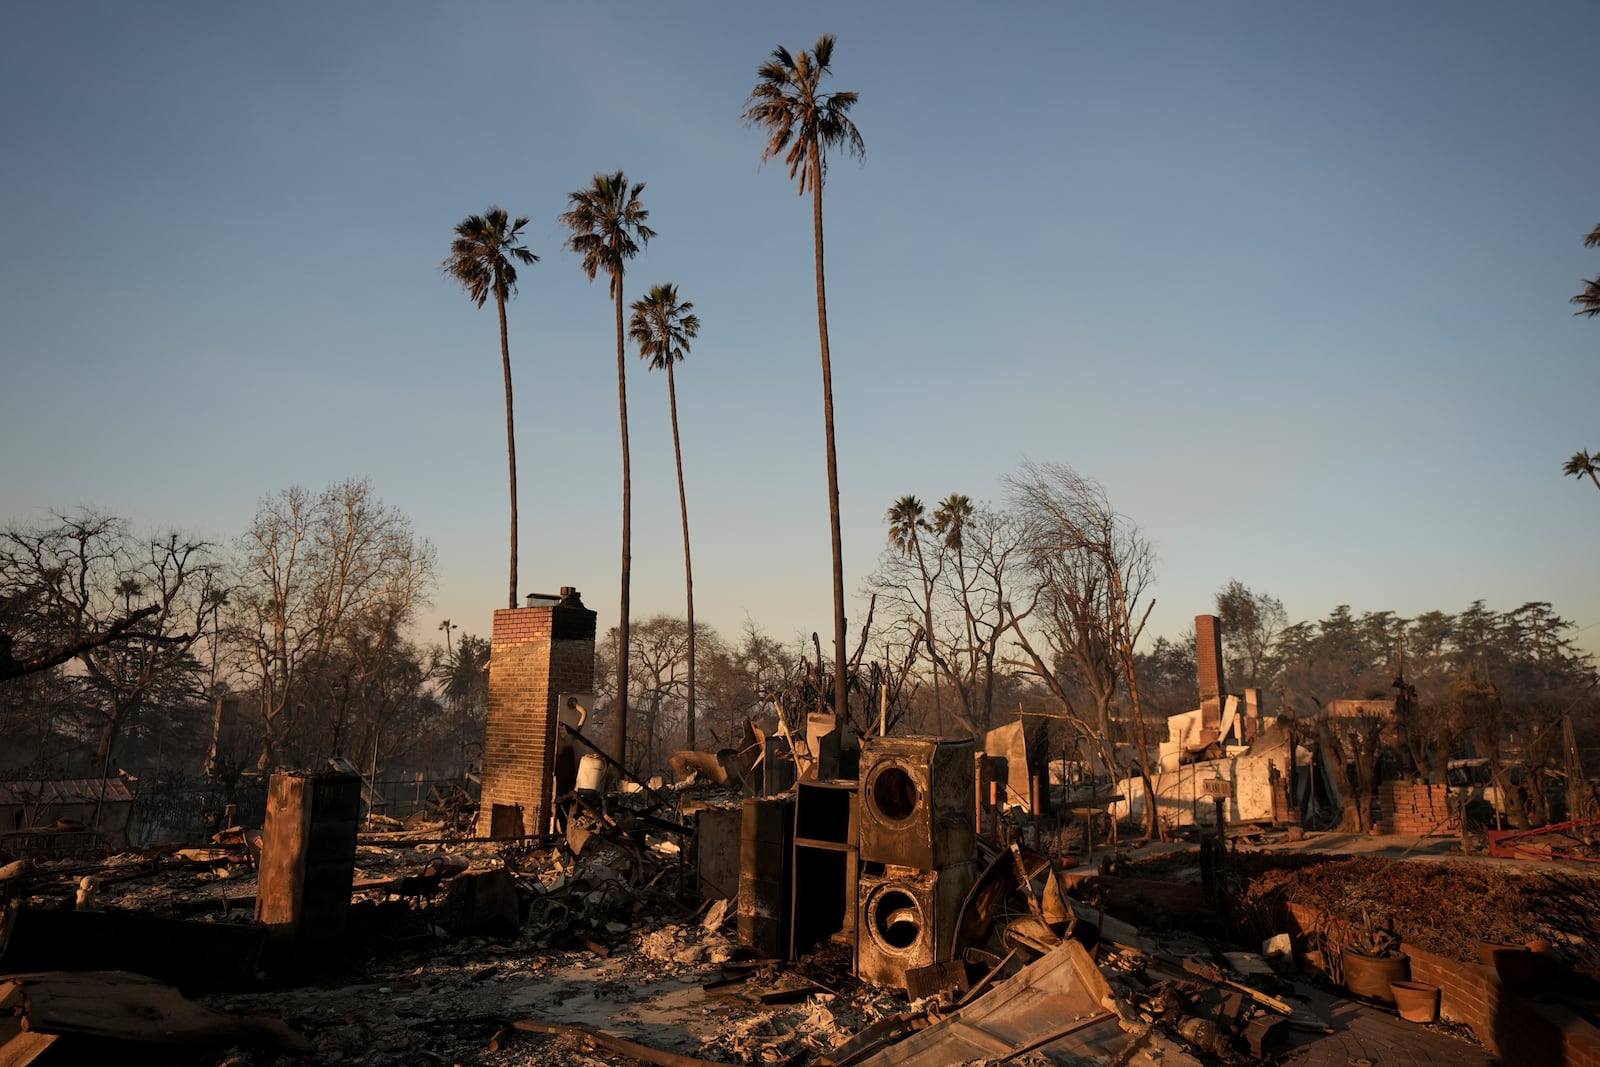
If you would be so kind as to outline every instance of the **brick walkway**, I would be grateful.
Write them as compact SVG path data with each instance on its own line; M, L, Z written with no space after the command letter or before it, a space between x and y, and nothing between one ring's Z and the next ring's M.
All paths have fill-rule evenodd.
M1490 1067L1495 1061L1482 1046L1429 1027L1407 1022L1388 1012L1326 993L1308 984L1296 983L1296 992L1309 999L1309 1010L1329 1023L1337 1032L1330 1035L1298 1033L1291 1036L1291 1049L1282 1062L1293 1067L1419 1067Z

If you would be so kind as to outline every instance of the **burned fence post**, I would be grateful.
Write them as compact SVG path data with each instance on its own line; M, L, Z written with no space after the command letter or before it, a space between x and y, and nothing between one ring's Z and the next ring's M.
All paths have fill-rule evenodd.
M358 776L336 772L322 773L278 772L271 779L264 830L255 918L269 929L266 950L268 968L298 969L314 962L309 954L334 946L342 948L353 883L355 848L363 782Z

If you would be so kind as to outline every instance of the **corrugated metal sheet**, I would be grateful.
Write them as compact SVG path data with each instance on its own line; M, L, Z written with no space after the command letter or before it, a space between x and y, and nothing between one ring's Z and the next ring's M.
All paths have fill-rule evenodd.
M0 781L0 805L8 806L19 805L94 803L100 800L102 784L100 779L77 779ZM122 778L109 778L104 781L104 802L132 802L133 797Z

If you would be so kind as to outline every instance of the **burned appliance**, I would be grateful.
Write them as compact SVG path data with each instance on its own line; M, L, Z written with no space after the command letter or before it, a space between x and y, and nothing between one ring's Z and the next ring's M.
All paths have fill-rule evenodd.
M924 737L878 737L864 740L861 759L860 857L863 863L893 864L928 871L972 860L974 853L975 744L970 740L950 741Z
M921 870L902 866L869 864L861 878L857 951L857 974L866 981L904 988L908 971L950 959L953 947L955 930L963 902L974 881L971 863L961 863L934 870Z
M859 815L859 851L862 873L858 897L856 972L865 980L905 988L908 971L949 960L961 905L972 884L975 847L975 745L971 740L953 741L923 737L889 738L866 738L861 753Z

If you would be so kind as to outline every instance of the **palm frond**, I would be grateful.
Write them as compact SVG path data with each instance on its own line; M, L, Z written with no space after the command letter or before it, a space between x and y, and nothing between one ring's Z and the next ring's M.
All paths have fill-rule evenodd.
M1586 282L1583 291L1571 298L1570 302L1580 308L1573 314L1588 317L1600 316L1600 276Z

